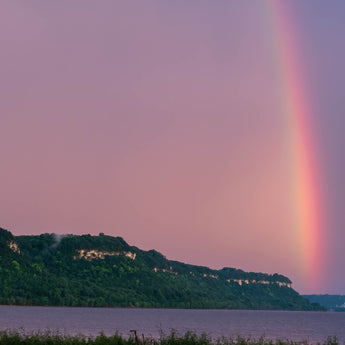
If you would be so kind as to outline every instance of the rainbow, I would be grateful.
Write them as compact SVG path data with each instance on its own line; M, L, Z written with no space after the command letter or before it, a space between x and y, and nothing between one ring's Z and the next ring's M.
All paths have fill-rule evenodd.
M301 48L298 42L298 37L291 12L291 8L288 7L288 1L276 0L266 0L267 7L272 23L272 29L275 45L275 53L278 59L278 71L282 87L281 92L282 108L284 112L288 129L288 145L291 182L291 196L292 226L296 240L295 245L299 278L307 290L315 289L321 276L323 259L323 240L322 236L323 218L321 203L322 197L319 169L316 155L317 149L311 117L311 106L306 90L305 77L301 63Z

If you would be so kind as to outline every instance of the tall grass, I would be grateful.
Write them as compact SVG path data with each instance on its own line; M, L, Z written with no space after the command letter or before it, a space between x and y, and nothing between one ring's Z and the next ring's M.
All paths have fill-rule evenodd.
M239 337L235 338L222 337L213 340L209 335L205 334L198 335L192 332L187 332L183 335L179 334L174 331L167 335L162 333L158 339L146 338L143 335L139 336L133 334L128 338L116 333L111 336L107 336L102 333L94 337L88 337L84 335L79 335L73 336L58 332L47 331L41 332L34 332L28 333L22 330L6 330L0 332L0 345L312 345L307 341L301 341L301 342L285 340L271 340L263 338L256 339ZM317 345L341 345L335 337L330 337L323 343Z

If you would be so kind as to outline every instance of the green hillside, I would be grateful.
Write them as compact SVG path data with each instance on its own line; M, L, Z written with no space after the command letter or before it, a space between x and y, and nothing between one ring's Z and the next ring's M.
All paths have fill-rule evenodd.
M250 273L234 268L225 268L218 270L168 260L156 250L144 251L129 245L120 237L105 236L102 232L99 236L83 235L65 235L44 234L36 236L14 236L8 231L0 228L0 304L107 307L158 307L181 308L272 309L307 310L323 310L317 303L312 304L291 288L291 282L288 278L278 274Z
M318 303L323 306L327 308L328 310L345 312L345 295L331 295L326 294L322 295L304 295L303 297L307 298L311 303Z

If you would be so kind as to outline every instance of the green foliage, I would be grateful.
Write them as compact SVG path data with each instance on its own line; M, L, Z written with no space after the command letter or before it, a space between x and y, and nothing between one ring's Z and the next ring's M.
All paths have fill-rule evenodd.
M340 311L345 312L345 295L331 295L325 294L327 295L304 295L303 297L307 298L311 303L312 305L316 303L326 307L327 309L336 311Z
M98 236L84 235L80 236L68 235L63 237L52 234L44 234L36 236L14 236L9 232L0 228L0 300L0 304L102 307L157 307L182 308L262 309L321 310L318 304L311 304L292 289L286 286L280 286L275 282L291 283L288 278L277 274L249 273L233 268L224 268L220 270L212 270L206 267L188 265L180 262L167 260L163 255L154 250L144 251L130 246L120 237L105 236L102 232ZM79 250L93 250L114 254L92 259L77 256ZM252 283L239 285L234 279L253 281L267 281L267 284ZM16 242L21 253L10 248L9 244ZM125 255L129 253L135 255L135 260Z

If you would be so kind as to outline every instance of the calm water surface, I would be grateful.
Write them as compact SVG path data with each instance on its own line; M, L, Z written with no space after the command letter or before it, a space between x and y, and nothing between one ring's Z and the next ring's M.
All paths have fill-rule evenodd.
M87 335L97 335L102 331L107 335L111 335L118 331L126 337L131 329L135 329L146 336L158 337L160 330L168 334L173 328L180 333L190 330L199 334L204 332L215 338L222 336L234 337L239 336L258 338L262 336L269 339L286 339L299 341L307 340L311 343L323 342L329 336L336 336L342 344L345 340L345 313L318 312L266 311L222 310L191 310L169 309L133 309L111 308L77 308L55 307L32 307L0 306L0 329L23 329L27 331L48 330L56 330L73 335L81 333Z

